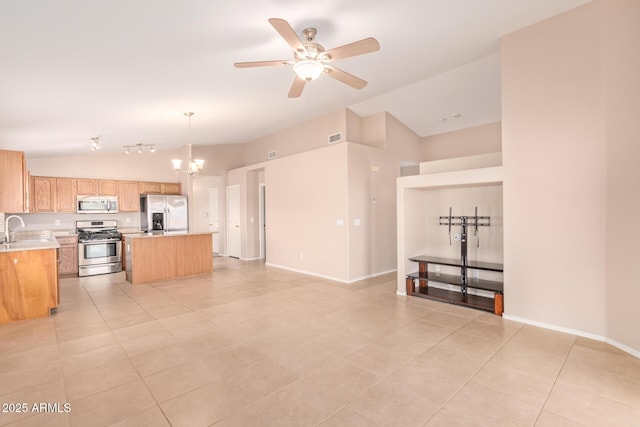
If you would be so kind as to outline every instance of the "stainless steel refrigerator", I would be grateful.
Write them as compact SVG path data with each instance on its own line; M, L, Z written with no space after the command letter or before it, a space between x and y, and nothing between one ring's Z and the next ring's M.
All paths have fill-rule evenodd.
M188 232L188 209L187 196L181 195L162 195L140 194L140 223L142 231L171 232Z

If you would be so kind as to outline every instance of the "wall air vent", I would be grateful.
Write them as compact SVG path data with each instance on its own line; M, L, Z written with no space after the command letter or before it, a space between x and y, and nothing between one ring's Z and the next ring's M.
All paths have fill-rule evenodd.
M267 154L267 158L268 160L275 159L277 156L277 151L273 150L274 151L269 151Z
M342 133L340 132L328 136L328 143L331 144L333 144L342 141Z

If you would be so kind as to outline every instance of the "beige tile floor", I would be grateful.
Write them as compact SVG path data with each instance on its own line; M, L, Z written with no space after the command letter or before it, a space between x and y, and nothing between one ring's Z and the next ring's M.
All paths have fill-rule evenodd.
M61 280L61 303L58 313L52 317L0 326L0 396L6 412L0 413L0 425L23 426L260 426L616 426L640 426L640 360L606 344L512 322L486 313L395 294L394 274L347 285L227 258L216 258L214 274L133 287L120 274ZM70 403L71 412L33 412L33 403ZM27 412L14 412L18 403L27 403Z

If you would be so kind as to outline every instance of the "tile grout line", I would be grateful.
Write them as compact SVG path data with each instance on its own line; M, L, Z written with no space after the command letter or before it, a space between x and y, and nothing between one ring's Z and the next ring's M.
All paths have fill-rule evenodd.
M567 352L561 367L560 368L553 383L549 389L546 396L544 401L539 410L533 425L537 423L547 403L550 396L554 389L563 370L566 364L572 349L575 345L576 337L575 335L571 346Z
M521 324L517 331L502 344L488 360L477 369L438 409L433 415L426 420L423 426L425 426L446 406L465 386L471 382L478 372L484 368L489 363L522 329L523 325ZM493 325L488 324L492 327Z

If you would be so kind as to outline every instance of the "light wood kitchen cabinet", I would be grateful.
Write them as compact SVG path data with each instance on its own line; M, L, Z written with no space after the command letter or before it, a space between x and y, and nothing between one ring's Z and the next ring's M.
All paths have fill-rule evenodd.
M124 181L78 178L60 178L52 177L30 176L30 191L31 195L30 206L30 212L42 213L47 212L57 212L76 213L77 196L96 195L113 195L118 196L119 212L139 212L139 194L181 194L181 183ZM20 210L7 210L4 212L23 212ZM28 209L30 204L25 204ZM0 190L2 187L3 181L0 185Z
M29 187L29 180L23 152L6 150L0 150L0 212L15 213L29 212L29 199L28 195Z
M181 193L181 183L162 183L162 194L175 195L180 195Z
M77 178L77 194L82 195L111 195L115 196L118 195L118 186L116 180L111 180L91 179Z
M77 178L77 195L96 195L98 190L97 185L97 180L93 179L83 179Z
M126 280L134 285L172 279L189 276L211 273L213 269L212 244L212 233L195 233L186 235L160 235L156 236L136 235L125 235ZM149 260L162 260L159 262L154 262Z
M77 235L71 236L58 236L56 238L61 247L58 250L58 260L59 274L69 276L78 276L78 252Z
M119 212L135 212L139 211L139 194L140 196L139 187L139 183L136 181L118 181L119 192Z
M107 195L118 196L118 186L116 180L98 180L98 195Z
M56 249L43 249L6 252L0 253L0 282L3 286L3 292L0 292L0 324L39 317L47 316L59 305L59 291L58 270L56 258Z
M167 194L176 195L181 194L181 183L174 183L152 182L140 182L140 194Z
M31 186L32 190L31 195L32 199L31 204L31 212L39 213L46 212L54 212L56 205L56 178L49 177L31 176Z
M56 212L65 212L74 213L76 212L77 180L73 178L56 178Z
M140 190L140 194L162 194L162 183L158 182L140 182L139 185Z

